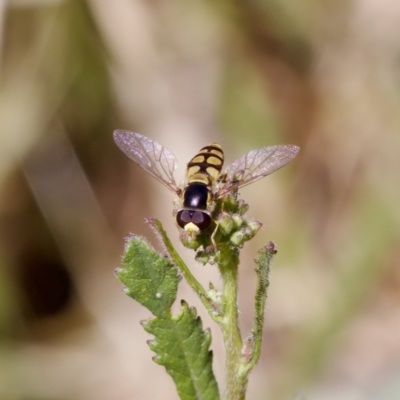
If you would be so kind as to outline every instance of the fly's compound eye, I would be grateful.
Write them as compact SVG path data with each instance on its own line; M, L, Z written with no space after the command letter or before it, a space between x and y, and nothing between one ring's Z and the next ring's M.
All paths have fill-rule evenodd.
M205 230L210 226L211 222L211 216L207 212L199 210L192 210L184 209L178 211L176 218L178 224L181 228L185 229L185 225L191 224L195 225L200 230Z

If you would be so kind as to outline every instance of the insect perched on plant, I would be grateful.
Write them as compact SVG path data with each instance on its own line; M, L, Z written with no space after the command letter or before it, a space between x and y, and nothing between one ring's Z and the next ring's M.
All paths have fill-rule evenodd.
M293 145L281 145L266 147L250 151L234 162L221 174L222 167L224 162L224 154L220 145L212 143L202 148L189 162L187 168L187 183L177 186L173 174L178 165L176 158L172 153L160 144L140 134L123 130L114 130L114 139L118 147L130 158L150 174L179 196L179 205L176 211L176 221L179 227L190 233L196 234L210 227L212 220L212 213L216 201L230 193L236 193L239 188L256 181L274 172L289 163L298 153L300 147Z

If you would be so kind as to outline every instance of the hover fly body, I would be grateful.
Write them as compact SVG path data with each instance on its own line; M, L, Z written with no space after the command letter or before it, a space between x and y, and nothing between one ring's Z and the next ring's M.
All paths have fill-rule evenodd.
M224 154L220 145L212 143L202 148L189 162L187 166L187 183L177 186L173 174L178 165L176 158L171 152L157 142L137 133L117 129L114 133L114 139L118 147L132 160L178 195L180 205L176 211L176 221L179 227L190 233L198 233L209 228L212 221L211 214L217 200L230 193L236 193L239 188L256 181L270 174L284 166L297 155L300 147L293 145L282 145L266 147L250 151L234 162L221 174L224 161Z
M187 173L188 183L184 189L183 194L183 208L178 211L176 217L177 224L182 228L190 232L195 232L206 229L210 226L212 218L209 211L210 205L213 199L212 193L213 185L219 178L224 160L224 155L221 146L215 143L211 144L201 149L198 154L189 161L187 168Z

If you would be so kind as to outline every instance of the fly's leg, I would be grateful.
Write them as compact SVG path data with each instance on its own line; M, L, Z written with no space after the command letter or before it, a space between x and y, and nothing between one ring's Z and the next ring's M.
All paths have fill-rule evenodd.
M215 220L216 226L211 236L211 240L214 250L217 250L217 246L215 240L215 236L217 232L219 226L219 222Z

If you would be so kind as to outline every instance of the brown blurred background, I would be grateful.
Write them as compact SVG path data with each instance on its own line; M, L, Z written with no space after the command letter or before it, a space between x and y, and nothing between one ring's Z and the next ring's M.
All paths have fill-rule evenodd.
M177 180L184 178L185 164L200 148L214 140L223 145L228 163L253 148L290 142L302 146L300 156L285 169L240 191L251 207L249 214L265 223L257 237L244 248L240 273L240 316L244 335L251 329L255 279L253 259L257 249L271 239L279 246L269 292L262 358L250 378L248 399L291 399L298 394L310 400L391 400L400 398L400 133L400 3L394 0L314 1L295 2L284 0L206 2L141 0L6 0L0 1L1 52L0 99L0 400L178 399L171 378L153 362L140 321L151 314L122 293L112 271L119 266L125 236L130 232L145 235L157 247L156 239L143 221L148 215L161 219L174 242L202 283L220 284L215 267L198 265L192 261L193 253L181 247L173 220L171 193L125 157L114 145L111 132L117 128L138 131L164 144L181 160ZM213 332L214 368L222 390L224 375L221 336L187 286L183 283L178 296L195 306Z

